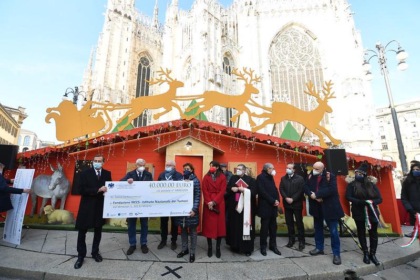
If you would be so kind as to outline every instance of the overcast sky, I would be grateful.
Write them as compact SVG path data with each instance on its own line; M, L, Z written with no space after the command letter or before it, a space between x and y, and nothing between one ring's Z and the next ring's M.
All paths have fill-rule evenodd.
M54 123L45 124L46 108L56 106L61 100L66 88L80 85L88 62L91 50L95 47L103 25L107 0L0 0L0 103L12 107L25 107L28 118L24 121L23 128L34 131L42 141L56 141ZM397 64L393 53L388 53L388 66L390 70L390 82L395 104L402 103L418 98L418 91L420 87L420 44L418 12L420 11L420 0L349 0L355 18L356 28L361 32L364 48L374 49L376 42L380 41L385 44L391 40L398 40L409 55L408 61L409 67L404 73L396 70ZM375 106L388 106L388 101L384 81L376 61L372 59L374 77L372 84ZM155 0L136 0L136 6L142 13L152 16ZM158 0L161 22L169 0ZM179 0L180 8L189 10L193 0ZM221 5L229 6L233 0L220 0Z

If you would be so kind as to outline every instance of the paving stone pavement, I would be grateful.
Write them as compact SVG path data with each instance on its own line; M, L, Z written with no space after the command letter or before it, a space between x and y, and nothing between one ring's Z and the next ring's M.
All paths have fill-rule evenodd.
M355 271L358 276L366 276L365 280L382 279L413 279L409 278L379 278L375 276L385 274L391 268L402 266L406 267L412 262L414 267L420 267L420 263L416 261L420 256L420 247L417 241L407 248L399 247L409 240L404 237L380 237L377 257L381 262L381 266L367 265L362 262L362 253L351 238L345 237L341 238L341 251L342 265L333 265L329 238L326 238L325 255L319 256L310 256L308 252L314 248L314 237L306 237L306 248L301 252L285 247L288 240L284 237L277 237L277 245L283 255L279 256L270 251L264 257L259 250L259 237L255 241L255 250L250 257L231 252L227 246L222 242L221 258L207 257L207 243L205 237L199 236L196 253L196 260L193 264L188 262L188 256L177 258L177 254L180 250L180 236L177 250L170 250L170 244L161 250L156 249L161 239L159 234L149 234L148 241L149 253L143 254L138 246L137 250L130 256L125 255L128 248L128 238L126 233L103 233L100 249L104 260L100 263L96 263L92 258L87 257L81 269L75 270L73 266L77 258L76 243L77 231L67 231L32 229L23 229L21 245L17 246L0 240L0 279L58 279L62 280L73 279L154 279L170 280L175 279L205 279L212 280L227 279L231 280L240 279L344 279L345 272L349 270ZM94 234L88 233L87 238L88 254ZM413 227L403 227L403 232L409 232ZM1 234L4 228L0 228Z

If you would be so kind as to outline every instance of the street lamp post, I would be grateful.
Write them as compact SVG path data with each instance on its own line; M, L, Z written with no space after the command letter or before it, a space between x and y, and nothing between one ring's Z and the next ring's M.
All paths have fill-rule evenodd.
M73 88L67 88L64 95L63 94L63 99L69 100L68 99L68 95L71 94L73 95L73 99L72 100L73 104L77 105L79 96L82 96L84 102L87 102L86 93L83 91L79 91L79 87L75 86L73 90ZM92 90L91 98L92 98L93 92Z
M369 62L373 57L377 57L381 69L381 73L383 74L390 106L391 114L395 131L400 162L403 173L408 172L407 163L404 147L402 141L400 129L396 111L393 100L392 93L389 81L387 63L386 65L387 60L385 54L386 52L390 51L395 52L398 60L398 70L404 71L408 66L405 60L409 55L403 50L398 42L394 40L392 40L385 45L385 48L379 41L376 45L377 51L371 50L367 50L365 56L370 52L374 53L372 56L364 60L363 66L366 71L366 74L368 78L372 77L370 70L370 66ZM387 49L392 42L398 44L398 50Z

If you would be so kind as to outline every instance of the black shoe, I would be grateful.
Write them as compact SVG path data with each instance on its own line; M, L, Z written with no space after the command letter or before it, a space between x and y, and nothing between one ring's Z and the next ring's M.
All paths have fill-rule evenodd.
M82 267L84 260L84 258L81 258L79 257L74 265L75 270L76 269L80 269Z
M132 255L135 250L136 250L136 246L130 246L126 253L128 255Z
M319 250L315 248L316 249L314 249L310 251L309 250L310 255L316 256L317 255L324 255L324 251L320 250Z
M192 263L195 261L195 254L191 254L190 257L189 262Z
M370 260L369 253L366 251L367 252L363 252L363 262L366 264L370 264Z
M245 255L246 256L248 257L251 256L251 252L246 252Z
M172 241L171 244L171 248L172 250L176 250L177 246L176 242Z
M281 253L278 249L277 247L272 247L268 248L272 251L274 251L272 252L278 255L281 255Z
M290 248L294 246L293 245L295 244L295 241L291 240L289 240L289 241L286 246L286 247Z
M149 251L149 250L146 244L142 244L144 245L141 245L141 250L143 254L147 254Z
M341 265L341 260L340 256L336 255L334 255L333 258L333 264L337 265Z
M219 258L221 257L221 253L220 246L218 247L216 247L216 257Z
M102 256L98 253L98 254L92 256L95 261L98 262L102 262L103 260Z
M375 254L370 254L369 257L373 264L375 264L375 266L379 266L380 264L379 260L377 259Z
M208 250L208 256L209 258L212 257L213 253L212 252L212 247L209 247Z
M166 246L166 239L165 241L161 241L158 246L157 248L160 250L161 249Z
M408 233L404 234L405 237L412 238L413 234L413 232Z
M189 254L189 250L188 249L184 251L181 251L178 255L177 253L177 258L181 258L186 255Z
M261 248L260 251L263 256L266 256L267 255L266 248Z
M303 250L305 247L305 243L303 242L299 242L299 246L298 249L299 251L303 251Z

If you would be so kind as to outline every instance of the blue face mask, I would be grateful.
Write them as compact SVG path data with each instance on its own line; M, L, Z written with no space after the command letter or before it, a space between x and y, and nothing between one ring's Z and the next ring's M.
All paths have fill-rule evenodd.
M101 169L102 167L102 163L98 162L94 162L93 165L94 168L97 169Z
M188 179L192 173L190 170L184 170L183 175L184 175L184 179Z
M357 181L362 182L364 181L364 176L362 175L356 175L355 178Z
M414 170L412 171L413 173L414 178L415 177L419 177L420 175L420 170Z

